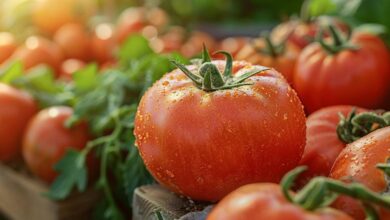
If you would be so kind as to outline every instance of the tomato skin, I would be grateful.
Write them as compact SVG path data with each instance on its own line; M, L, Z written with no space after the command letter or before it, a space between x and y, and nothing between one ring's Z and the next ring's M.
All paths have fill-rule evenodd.
M385 180L384 173L375 167L379 163L385 163L390 156L390 127L384 127L386 128L379 129L367 135L348 145L340 154L333 165L330 175L331 178L347 181L348 180L352 180L361 183L370 189L376 192L383 192L386 188L387 184ZM348 197L340 197L332 206L345 212L356 219L361 220L365 219L364 212L359 202ZM380 212L381 219L390 219L390 210L381 209Z
M159 182L173 191L190 197L197 200L217 201L236 188L245 184L262 181L278 182L285 173L297 165L302 155L305 142L305 117L299 100L295 93L279 73L271 69L249 79L255 84L227 90L222 90L208 93L198 89L193 84L179 69L165 75L148 90L143 97L138 108L135 121L135 129L136 141L142 157L148 169ZM233 62L233 73L244 71L254 66L246 62ZM220 70L224 69L225 61L213 61ZM189 70L196 71L196 66L189 66Z
M234 57L236 58L238 52L248 43L249 39L246 37L230 37L221 41L219 46L220 50L226 51L230 53Z
M32 13L32 20L36 27L40 29L43 32L51 34L58 30L62 26L69 23L75 23L84 24L95 12L97 8L96 1L92 0L63 0L59 1L47 0L41 0L35 1Z
M357 113L363 112L368 110L362 108L358 108L354 106L331 106L319 110L313 113L307 118L306 125L307 129L306 131L307 139L305 149L300 164L309 167L299 178L299 185L303 186L312 178L316 176L328 176L335 160L343 149L345 148L346 144L339 139L336 130L340 120L339 113L347 117L352 110L356 109Z
M269 66L274 68L278 71L283 74L283 75L289 83L292 83L295 64L300 51L297 47L290 43L286 43L286 47L283 53L278 55L274 57L270 55L264 54L255 50L266 47L263 39L257 39L253 42L256 46L256 48L254 46L252 43L248 43L244 46L241 49L236 55L236 59L241 60L245 60L251 63L265 66Z
M9 58L13 53L16 50L17 46L16 40L12 34L8 32L0 32L0 64L1 64Z
M37 112L38 108L35 102L32 97L28 94L24 92L12 87L2 83L0 83L0 152L0 161L8 161L15 158L21 151L22 139L24 131L29 121L34 115Z
M218 203L207 218L207 220L249 220L256 219L279 220L352 220L352 218L342 212L329 208L318 211L311 212L289 202L284 198L279 185L270 183L261 183L257 184L251 184L243 186L232 192Z
M61 48L66 58L72 58L81 60L86 61L91 58L90 54L91 46L91 38L89 34L84 26L76 23L70 23L65 25L64 25L56 31L53 38L55 43Z
M305 48L308 45L313 42L317 34L321 27L326 27L326 25L332 24L344 31L345 31L349 28L344 23L337 19L324 16L326 17L319 17L310 22L305 22L301 20L293 19L280 24L273 29L271 34L272 38L277 41L281 41L287 36L288 42L292 44L301 49ZM328 35L328 31L323 34Z
M20 60L23 64L25 69L29 69L36 66L40 64L45 64L52 68L57 72L60 70L60 66L63 59L63 55L61 49L54 43L44 38L40 37L33 36L26 39L25 43L15 51L15 53L11 56L10 60Z
M371 109L378 108L383 103L390 88L390 64L388 61L390 57L385 45L378 37L369 34L361 33L357 33L352 36L351 43L360 47L355 51L345 50L333 55L328 54L318 43L314 43L308 46L303 50L298 59L295 70L293 84L306 109L309 113L326 106L343 104L348 105L355 105ZM370 89L367 89L367 85L370 85Z
M117 45L117 41L113 31L115 31L113 25L108 23L103 23L96 26L94 33L91 40L91 47L94 59L95 60L102 64L103 63L110 62L114 60L114 53Z
M85 67L86 63L80 60L76 59L70 59L66 60L62 63L61 68L60 79L66 81L71 81L73 73Z
M65 154L68 149L82 150L90 139L90 136L87 125L83 123L78 124L71 128L64 127L65 121L72 115L73 111L71 108L61 106L59 107L53 107L40 111L31 121L24 136L22 154L27 165L34 174L46 182L50 183L57 177L57 173L53 167Z

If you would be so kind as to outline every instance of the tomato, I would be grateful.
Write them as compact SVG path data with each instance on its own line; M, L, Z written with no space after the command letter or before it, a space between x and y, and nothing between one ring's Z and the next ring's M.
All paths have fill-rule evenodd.
M17 48L17 44L15 39L13 35L11 33L7 32L0 32L0 64L1 64L9 58L16 49Z
M117 38L120 43L124 42L131 34L137 33L141 33L145 27L150 26L154 27L158 33L168 24L168 17L165 11L159 8L132 7L128 8L122 12L118 19L116 30Z
M287 37L289 42L294 45L301 49L305 48L309 44L313 42L321 27L331 24L335 25L345 31L349 28L343 23L341 21L334 18L323 16L325 17L318 17L308 22L303 21L299 19L294 19L280 24L273 29L271 35L274 40L279 41L283 40Z
M97 25L94 31L94 33L91 40L91 46L92 52L94 59L100 63L110 62L114 60L114 54L116 47L116 39L114 35L114 28L112 24L107 23L104 23Z
M145 18L145 9L142 7L132 7L123 11L119 17L117 22L116 33L117 38L120 43L121 41L121 43L125 41L129 35L140 32L147 24L147 22Z
M305 141L305 118L302 106L295 92L278 72L273 69L263 71L264 67L252 65L244 61L227 62L228 66L232 65L232 70L227 69L225 75L234 77L227 82L223 83L216 78L225 67L225 61L204 62L201 67L195 65L187 66L190 71L209 75L214 86L210 87L206 80L195 84L186 76L197 77L201 76L185 74L179 69L165 75L145 93L139 105L135 121L135 130L136 142L146 166L155 178L163 185L173 191L190 197L196 200L216 201L238 187L250 183L262 181L278 182L284 173L296 166L301 158ZM241 86L234 84L240 75L250 71L261 72L243 82L251 84ZM218 89L217 85L231 86L225 89Z
M23 46L19 47L11 57L10 60L21 60L25 68L29 69L40 64L45 64L57 71L59 70L63 57L61 50L56 44L44 38L40 37L34 36L27 38Z
M362 183L363 184L370 189L376 192L383 192L387 189L388 183L385 179L385 176L383 172L376 168L377 163L386 163L390 156L390 127L379 129L367 135L348 145L340 154L337 158L332 168L330 175L331 178ZM360 203L348 197L341 197L333 205L334 207L343 211L358 220L364 220L364 212ZM382 219L390 219L390 211L381 209L380 215Z
M24 92L12 87L2 83L0 83L0 152L0 160L5 162L16 157L20 152L22 136L30 118L37 112L37 106L35 102L32 97L28 94Z
M63 0L59 1L47 0L36 0L32 12L32 20L36 27L40 29L43 32L49 33L53 33L59 29L62 26L69 23L78 23L83 24L96 12L97 6L96 1L92 0Z
M50 183L56 178L57 173L53 168L64 155L68 149L82 150L90 139L90 135L88 131L88 127L86 123L81 123L76 125L71 128L66 128L64 125L65 121L72 115L73 111L70 107L52 107L41 111L31 120L31 121L26 131L23 141L23 147L22 151L24 159L27 165L32 172L43 180Z
M241 60L245 60L252 63L272 67L281 72L288 82L292 83L294 67L298 56L300 51L297 47L292 44L288 43L281 43L277 45L269 39L259 38L249 42L240 49L236 56L237 59Z
M307 211L301 207L287 201L282 192L279 185L270 183L260 183L258 184L250 184L241 187L231 193L218 203L207 218L207 220L250 220L254 219L281 220L352 220L352 218L345 214L337 210L329 208L320 209L315 211Z
M293 85L302 101L306 109L309 113L326 106L337 105L341 104L348 105L355 105L372 109L380 107L383 103L390 88L390 56L385 45L379 37L365 33L355 33L346 43L343 38L339 45L327 46L333 48L332 51L325 49L318 43L314 43L306 47L302 52L298 58L294 74ZM367 89L367 85L370 85L370 89ZM350 48L353 44L354 49Z
M208 47L210 51L214 51L214 46L215 48L216 43L213 37L207 33L198 31L193 31L195 32L192 32L190 37L180 49L181 53L182 54L186 57L193 57L201 53L203 46L203 44L207 46Z
M339 139L336 129L340 121L340 114L342 114L346 119L355 108L357 113L367 111L366 109L359 108L352 106L333 106L321 109L313 113L307 118L306 125L307 129L306 131L307 139L305 148L300 165L306 165L309 169L300 176L300 185L304 184L312 178L316 176L328 176L335 160L339 154L344 148L347 145L343 141Z
M221 41L220 46L219 45L220 50L226 51L232 54L234 58L237 54L248 42L250 40L246 37L230 37Z
M62 63L61 68L60 79L64 80L65 81L71 81L73 73L83 68L86 64L86 63L80 60L74 59L70 59L66 60Z
M53 39L56 44L60 46L66 58L72 58L81 60L86 61L91 58L90 54L91 48L90 42L91 38L85 27L79 24L73 23L68 24L64 25L55 32Z
M153 49L157 52L166 52L179 51L182 45L184 44L185 40L185 29L179 26L172 26L168 31L159 38L155 38L151 39L151 45Z

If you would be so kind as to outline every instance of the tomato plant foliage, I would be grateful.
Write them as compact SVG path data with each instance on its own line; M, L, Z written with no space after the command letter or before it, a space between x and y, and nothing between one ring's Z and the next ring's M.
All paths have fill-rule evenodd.
M87 121L91 131L95 137L82 151L69 151L65 156L55 167L59 174L46 195L53 199L58 200L65 199L75 188L79 191L85 191L88 185L88 170L86 164L87 155L93 154L100 159L100 173L95 185L103 192L105 201L101 202L105 208L99 207L99 211L103 211L104 219L122 219L127 218L119 208L121 202L132 202L132 195L135 188L140 185L150 183L154 181L146 169L136 147L134 146L133 123L138 102L144 91L165 73L173 69L169 60L174 59L184 60L178 55L159 55L153 52L144 38L136 35L128 39L119 52L120 67L99 73L96 64L91 64L73 74L73 83L69 84L62 83L54 79L53 74L49 69L43 66L32 69L25 75L19 63L12 64L0 72L0 81L6 82L25 89L35 97L42 107L57 105L64 105L71 106L74 110L74 114L66 122L66 126L72 126L80 120Z

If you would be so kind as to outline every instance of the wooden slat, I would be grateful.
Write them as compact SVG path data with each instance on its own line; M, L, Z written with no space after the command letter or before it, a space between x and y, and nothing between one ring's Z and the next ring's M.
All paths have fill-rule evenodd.
M47 186L38 180L24 174L22 174L4 165L0 164L0 210L6 215L12 219L19 220L59 220L84 219L90 212L94 204L100 195L93 190L89 190L84 193L76 193L66 200L59 202L54 202L43 196L42 194L48 190Z
M146 186L142 186L136 189L134 193L133 202L133 220L156 220L156 211L158 211L163 215L164 219L169 220L178 219L188 213L201 210L208 204L201 203L197 203L185 197L177 195L158 185L148 185Z

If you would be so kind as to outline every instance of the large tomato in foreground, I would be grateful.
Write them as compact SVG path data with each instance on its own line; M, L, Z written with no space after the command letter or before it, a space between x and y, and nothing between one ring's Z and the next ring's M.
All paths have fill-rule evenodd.
M230 54L226 54L228 62L203 60L203 64L186 66L176 63L179 69L165 75L146 92L139 105L135 121L136 142L146 166L159 182L173 191L190 197L196 200L216 201L235 189L245 184L256 182L278 182L285 173L296 166L301 158L305 141L305 118L302 106L296 94L281 75L275 70L238 61L232 62ZM222 77L220 72L224 71Z
M337 133L337 127L340 121L340 114L344 116L346 119L350 117L355 109L356 113L366 111L368 110L351 106L333 106L331 107L324 108L313 113L307 118L306 126L307 128L306 132L307 138L305 149L300 164L308 166L308 170L300 176L300 184L306 183L312 178L316 176L328 176L335 160L346 145L339 137Z
M344 213L334 209L327 208L311 211L306 210L299 206L288 201L284 196L279 185L268 183L261 183L259 184L250 184L239 188L228 195L215 207L207 218L207 220L351 220L353 219Z
M65 121L72 115L73 110L68 107L52 107L41 111L31 120L31 121L26 131L23 142L23 156L27 165L33 173L46 182L51 182L56 178L57 174L53 168L64 155L68 149L82 150L85 147L90 138L88 127L84 122L76 125L71 128L66 128L64 125Z
M340 154L336 160L330 173L330 177L346 181L358 182L363 184L370 189L376 192L385 192L389 184L385 177L385 173L376 167L378 163L388 163L388 159L390 158L390 127L386 127L375 131L367 135L348 145ZM333 205L334 207L343 211L358 220L363 220L365 215L361 204L352 198L346 197L341 197ZM382 209L380 211L380 219L390 219L390 211Z
M334 45L327 44L326 42L318 43L314 43L306 47L300 55L296 64L293 84L307 111L312 112L323 107L342 104L359 106L372 109L380 107L384 103L387 93L390 88L390 56L384 43L379 37L365 33L354 33L349 40L345 39L332 28L334 32L333 37Z
M0 161L6 161L12 159L20 153L22 141L23 134L26 127L30 118L34 116L37 111L37 107L32 97L28 94L0 82Z

